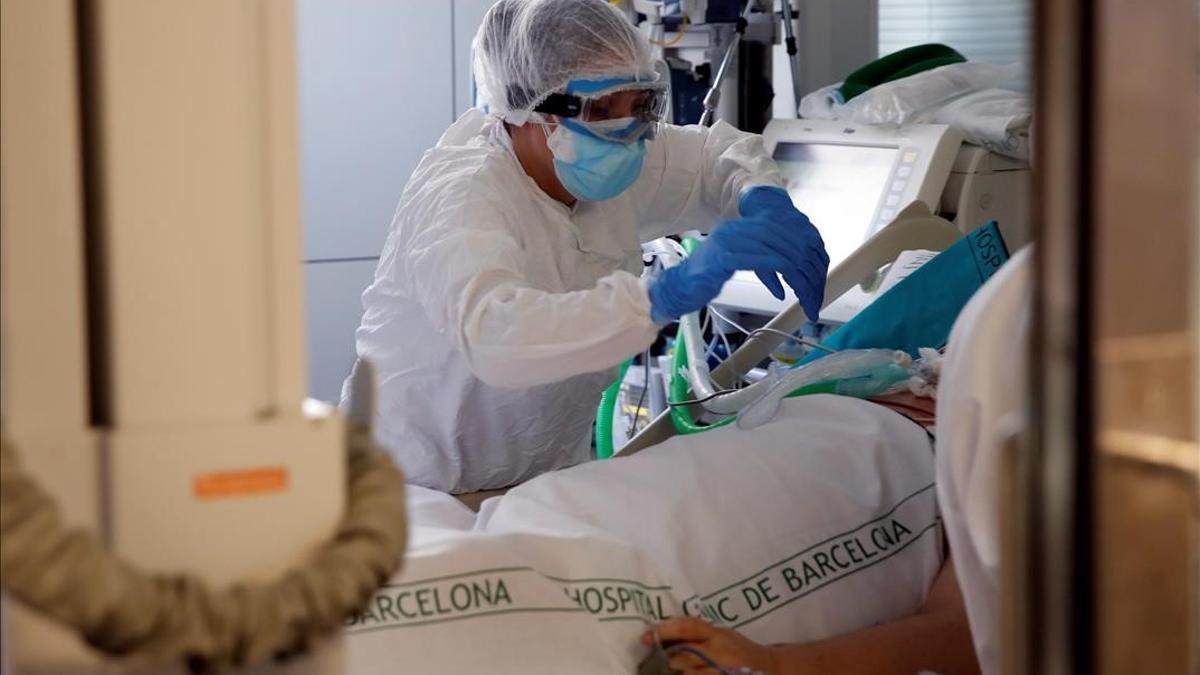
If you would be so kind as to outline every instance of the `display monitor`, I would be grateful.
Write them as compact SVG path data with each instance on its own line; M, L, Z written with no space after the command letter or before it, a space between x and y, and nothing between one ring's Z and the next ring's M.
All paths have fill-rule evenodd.
M856 145L782 142L777 145L774 155L786 182L787 189L795 205L810 218L822 235L832 266L837 264L856 249L872 232L877 219L877 211L884 198L899 151L897 147L862 146Z
M811 218L825 240L832 270L872 236L890 224L905 207L919 200L935 213L962 140L961 134L944 125L864 125L834 120L773 119L763 132L764 145L778 164L794 204ZM714 304L740 311L770 315L781 311L795 299L789 290L784 301L776 300L752 272L737 272L725 286ZM862 298L849 297L861 292L854 288L822 311L822 320L843 321L863 306Z

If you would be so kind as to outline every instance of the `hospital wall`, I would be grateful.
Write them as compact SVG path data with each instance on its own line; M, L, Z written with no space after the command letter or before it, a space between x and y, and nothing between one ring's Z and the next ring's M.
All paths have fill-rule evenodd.
M371 281L388 226L404 185L425 149L433 145L448 125L471 104L470 42L491 0L448 0L436 2L411 2L404 0L357 0L352 3L336 3L325 0L296 0L297 44L304 234L303 266L306 288L310 395L335 402L354 358L353 334L361 316L360 293Z

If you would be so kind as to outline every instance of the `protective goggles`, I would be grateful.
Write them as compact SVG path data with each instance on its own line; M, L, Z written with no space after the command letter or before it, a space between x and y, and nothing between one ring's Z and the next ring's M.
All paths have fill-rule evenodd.
M658 124L665 118L668 102L666 84L621 78L610 80L578 80L568 83L565 92L551 94L535 108L535 112L561 117L567 127L607 141L630 143L646 138L653 138Z

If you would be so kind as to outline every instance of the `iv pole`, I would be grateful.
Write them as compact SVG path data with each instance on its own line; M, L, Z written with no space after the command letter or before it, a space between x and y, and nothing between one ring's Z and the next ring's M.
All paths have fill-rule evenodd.
M717 72L710 87L703 100L704 110L698 123L703 126L709 126L713 123L720 96L720 89L728 75L729 68L745 33L749 18L756 4L756 0L749 0L737 24L735 32L723 56ZM798 107L801 95L799 67L790 0L781 0L785 34L796 104Z
M794 96L793 112L798 110L802 96L799 59L795 31L793 12L791 5L791 0L780 0L781 4L786 46L791 73Z

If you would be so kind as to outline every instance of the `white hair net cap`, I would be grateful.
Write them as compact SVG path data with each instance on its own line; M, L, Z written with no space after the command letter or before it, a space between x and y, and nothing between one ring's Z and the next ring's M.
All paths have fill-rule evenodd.
M652 81L657 77L649 43L616 8L601 0L499 0L488 11L473 42L473 66L476 83L489 110L513 124L522 125L531 118L533 109L552 93L563 90L568 82L579 79L594 80L623 77Z

